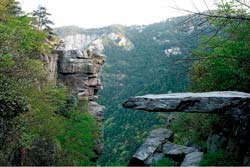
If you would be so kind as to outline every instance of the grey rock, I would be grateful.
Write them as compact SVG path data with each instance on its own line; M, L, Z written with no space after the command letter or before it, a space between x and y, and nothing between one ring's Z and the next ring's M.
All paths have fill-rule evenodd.
M144 161L152 155L156 151L159 146L168 140L172 138L173 134L173 132L172 131L168 129L164 129L160 128L160 129L153 130L148 137L145 142L137 151L133 156L133 158L140 160L140 161Z
M200 163L203 158L203 153L201 152L193 152L188 154L187 154L184 159L184 160L181 165L182 166L199 166Z
M55 84L56 84L57 69L58 54L50 54L46 55L42 55L42 59L45 63L45 67L47 74L47 79L50 83Z
M102 122L103 120L103 115L105 108L104 106L100 105L97 103L93 101L90 101L88 104L88 109L89 113L95 117L98 121Z
M71 88L74 92L78 95L79 99L84 99L85 97L89 97L96 96L98 90L102 88L102 85L100 79L100 72L101 68L105 61L105 56L103 55L99 55L95 54L88 50L86 53L80 50L75 49L77 50L62 50L58 51L59 57L58 65L59 67L59 77L60 81Z
M133 97L123 103L123 107L138 110L143 110L153 112L183 112L206 113L218 113L225 112L226 109L236 107L240 105L244 102L250 102L250 94L247 93L228 91L217 92L195 93L176 93L170 94L154 95L150 95Z
M59 71L60 73L69 74L83 73L84 74L94 74L95 72L95 70L92 62L90 61L92 60L84 59L79 59L65 58L67 57L61 58L60 56L59 63Z
M163 153L170 156L184 155L188 154L192 152L199 151L196 148L183 146L174 144L175 143L168 142L167 143L163 145Z

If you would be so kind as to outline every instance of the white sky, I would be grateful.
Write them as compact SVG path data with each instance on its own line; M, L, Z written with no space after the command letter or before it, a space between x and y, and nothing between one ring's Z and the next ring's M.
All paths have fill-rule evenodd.
M101 27L113 24L132 25L140 25L153 23L157 22L162 21L170 17L182 15L188 13L182 12L172 8L181 8L197 11L194 6L196 6L200 11L207 10L207 8L204 2L205 1L210 9L213 4L214 0L17 0L22 3L21 4L24 11L30 12L37 8L39 4L47 8L48 12L53 15L49 18L55 23L55 27L70 25L74 25L85 28Z

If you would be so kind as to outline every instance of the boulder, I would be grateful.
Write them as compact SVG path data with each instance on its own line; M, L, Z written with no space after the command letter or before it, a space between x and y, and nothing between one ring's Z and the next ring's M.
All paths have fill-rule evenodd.
M203 153L201 152L192 152L188 154L187 154L184 159L184 160L181 164L181 166L199 166L199 165L203 158Z
M139 161L143 162L155 153L158 148L162 146L161 145L169 140L172 140L173 136L173 132L172 131L168 129L164 129L160 128L160 129L153 130L148 137L144 143L137 151L133 156L133 161L139 162ZM135 165L137 164L130 163L131 166Z

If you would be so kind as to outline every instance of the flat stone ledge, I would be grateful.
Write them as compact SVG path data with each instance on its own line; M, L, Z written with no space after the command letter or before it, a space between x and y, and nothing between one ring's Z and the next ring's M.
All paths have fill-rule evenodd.
M182 112L205 113L220 113L225 112L225 110L229 108L233 108L239 106L245 102L250 103L250 94L241 92L229 91L223 91L219 92L215 92L195 93L174 93L170 94L150 95L141 96L133 97L129 98L126 102L123 103L123 107L136 110L143 110L151 112Z

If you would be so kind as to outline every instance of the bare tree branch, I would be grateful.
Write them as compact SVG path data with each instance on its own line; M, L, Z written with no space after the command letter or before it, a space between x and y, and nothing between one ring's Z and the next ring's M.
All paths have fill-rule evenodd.
M248 4L246 4L248 3L244 0L244 2L241 2L241 0L236 0L236 2L237 2L243 6L244 6L250 9L250 5Z
M189 10L183 9L177 9L175 10L179 10L189 13L196 15L203 16L211 18L225 19L234 20L246 21L250 21L250 18L242 16L225 15L209 14L202 12L204 13L200 12L194 12Z

